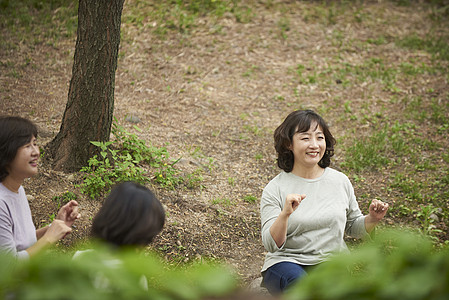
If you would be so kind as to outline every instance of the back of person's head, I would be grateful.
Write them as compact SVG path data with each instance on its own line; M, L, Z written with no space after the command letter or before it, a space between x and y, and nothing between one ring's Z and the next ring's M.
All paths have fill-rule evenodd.
M147 188L139 184L132 182L125 182L116 186L107 197L99 211L93 219L92 230L92 236L105 242L118 246L141 246L148 245L158 233L162 230L165 220L165 212L162 205L153 193Z
M334 154L334 148L336 141L332 135L324 119L317 113L311 110L298 110L290 113L279 127L274 131L274 142L276 151L278 155L277 163L280 168L286 172L291 172L294 164L294 155L290 148L292 144L295 133L308 131L314 124L321 127L322 130L325 137L326 145L326 150L322 158L318 164L320 167L325 168L329 166L331 161L330 159Z
M37 138L38 132L36 125L29 120L24 118L13 116L0 116L0 182L2 182L8 175L7 167L14 159L19 148L30 142L33 136Z

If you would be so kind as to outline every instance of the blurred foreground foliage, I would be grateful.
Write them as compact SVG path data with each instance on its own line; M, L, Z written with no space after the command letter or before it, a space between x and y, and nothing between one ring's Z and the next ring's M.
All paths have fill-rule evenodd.
M71 254L52 251L26 261L17 262L9 256L0 255L0 299L159 299L163 300L176 299L240 299L239 282L232 270L225 265L211 262L198 262L175 268L171 267L153 253L139 254L135 251L112 252L106 248L96 245L96 250L85 252L74 260ZM435 248L431 240L419 234L395 230L379 232L374 240L365 242L348 254L337 255L318 267L280 298L284 300L321 299L449 299L449 247ZM265 295L252 294L243 299L266 299Z
M434 248L431 240L424 236L408 232L393 230L378 232L374 241L368 241L350 253L336 256L329 261L319 266L290 290L285 296L285 300L318 299L399 299L403 300L420 299L449 299L449 250L447 246L439 249Z
M70 254L52 251L29 260L16 262L12 257L0 254L0 299L136 299L201 299L213 297L220 297L234 291L237 285L237 278L226 266L211 262L204 262L186 265L181 268L170 268L157 256L153 254L137 254L135 250L131 251L112 252L105 248L97 245L94 251L90 250L85 252L74 260Z

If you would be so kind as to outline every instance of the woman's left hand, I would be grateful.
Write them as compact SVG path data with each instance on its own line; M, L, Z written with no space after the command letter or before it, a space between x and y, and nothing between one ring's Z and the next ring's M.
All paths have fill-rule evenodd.
M371 203L369 207L369 215L372 219L376 221L380 221L385 215L388 210L389 206L388 204L380 200L376 199L374 199Z
M71 201L61 207L56 217L56 219L64 221L67 226L71 227L72 225L75 221L76 220L80 218L80 215L78 211L78 204L75 200L71 200Z

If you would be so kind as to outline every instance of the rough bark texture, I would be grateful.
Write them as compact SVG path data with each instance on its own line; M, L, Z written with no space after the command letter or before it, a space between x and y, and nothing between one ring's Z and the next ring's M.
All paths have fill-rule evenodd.
M72 75L68 95L68 99L59 133L48 145L48 152L53 159L55 169L69 172L79 170L96 151L96 147L92 145L89 141L109 141L113 114L114 104L115 73L117 66L117 61L120 38L121 17L124 0L102 0L96 1L80 0L78 14L78 28Z

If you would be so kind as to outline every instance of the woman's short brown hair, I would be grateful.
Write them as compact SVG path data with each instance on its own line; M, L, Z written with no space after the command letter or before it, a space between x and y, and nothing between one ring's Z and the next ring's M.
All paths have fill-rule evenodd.
M294 156L290 148L294 134L298 132L307 132L315 121L321 128L325 137L326 145L326 150L324 155L318 164L320 167L325 168L330 165L330 159L334 153L334 147L336 141L330 132L329 128L323 118L312 110L297 110L289 114L278 128L274 131L274 138L275 148L278 155L277 163L280 168L286 172L291 172L294 164Z
M0 116L0 183L9 175L7 168L8 169L9 164L15 159L18 149L30 142L33 136L36 138L38 137L38 130L35 124L29 120L21 117L13 116Z
M149 244L158 233L162 230L165 220L165 214L163 206L153 193L153 192L144 186L133 182L125 182L115 186L105 200L101 208L93 219L91 232L93 237L116 246L144 246Z

